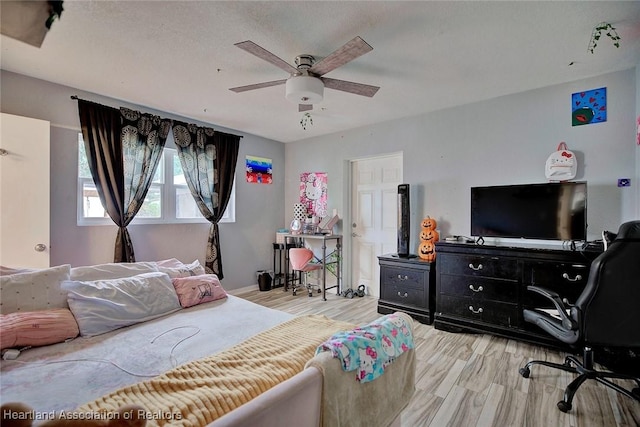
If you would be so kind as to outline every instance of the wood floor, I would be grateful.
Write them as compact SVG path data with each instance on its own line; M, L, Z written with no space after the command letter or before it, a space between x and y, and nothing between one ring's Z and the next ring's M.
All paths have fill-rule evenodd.
M563 413L556 408L556 402L562 399L564 388L572 379L572 374L541 366L533 366L529 380L519 376L518 369L531 359L541 359L562 363L565 353L489 335L444 332L415 321L414 334L417 360L416 381L416 392L411 402L402 414L402 427L486 426L507 427L521 426L534 427L577 427L640 426L640 403L590 380L580 387L573 401L573 409L568 413ZM257 290L232 292L236 295L261 305L298 315L305 314L323 314L328 317L360 324L367 323L381 316L377 311L377 299L369 296L349 299L328 292L326 303L318 295L310 298L302 291L295 297L280 288L261 293ZM627 388L633 383L619 382Z

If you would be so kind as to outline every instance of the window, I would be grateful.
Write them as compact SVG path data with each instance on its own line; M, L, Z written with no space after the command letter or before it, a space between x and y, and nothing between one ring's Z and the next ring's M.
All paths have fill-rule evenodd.
M165 148L152 182L142 206L131 224L195 223L209 223L201 214L188 188L176 149ZM78 137L78 225L108 225L113 224L102 205L90 172L81 132ZM235 222L235 184L228 206L220 222Z

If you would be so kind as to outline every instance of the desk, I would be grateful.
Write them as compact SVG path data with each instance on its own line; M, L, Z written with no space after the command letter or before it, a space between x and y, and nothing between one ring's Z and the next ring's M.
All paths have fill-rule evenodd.
M326 302L326 290L336 288L337 295L339 296L342 282L341 268L342 264L342 235L305 234L285 234L285 247L290 247L289 243L295 244L296 241L301 241L303 245L305 241L320 241L322 244L322 256L319 260L322 265L322 299ZM326 282L327 266L334 263L336 264L335 272L336 280L336 285L326 288ZM327 241L335 241L335 250L327 254ZM287 282L289 275L289 264L287 261L285 268L285 291L288 289ZM335 252L337 260L328 262L327 258Z

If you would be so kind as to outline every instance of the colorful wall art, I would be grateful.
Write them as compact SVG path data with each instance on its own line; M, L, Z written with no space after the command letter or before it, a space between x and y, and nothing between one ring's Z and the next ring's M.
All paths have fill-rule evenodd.
M272 159L246 155L246 181L249 183L268 184L272 184L273 180L272 173Z
M577 126L598 123L607 121L607 106L606 87L572 94L572 126Z
M307 213L322 219L327 216L327 174L323 172L307 172L300 175L300 202L304 204L307 208Z

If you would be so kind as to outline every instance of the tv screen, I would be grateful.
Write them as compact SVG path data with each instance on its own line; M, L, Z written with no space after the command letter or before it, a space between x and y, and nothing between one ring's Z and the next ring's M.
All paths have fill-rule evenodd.
M471 187L471 232L473 236L489 237L522 238L550 240L586 240L586 210L587 186L585 182L562 182L554 183L477 187Z

